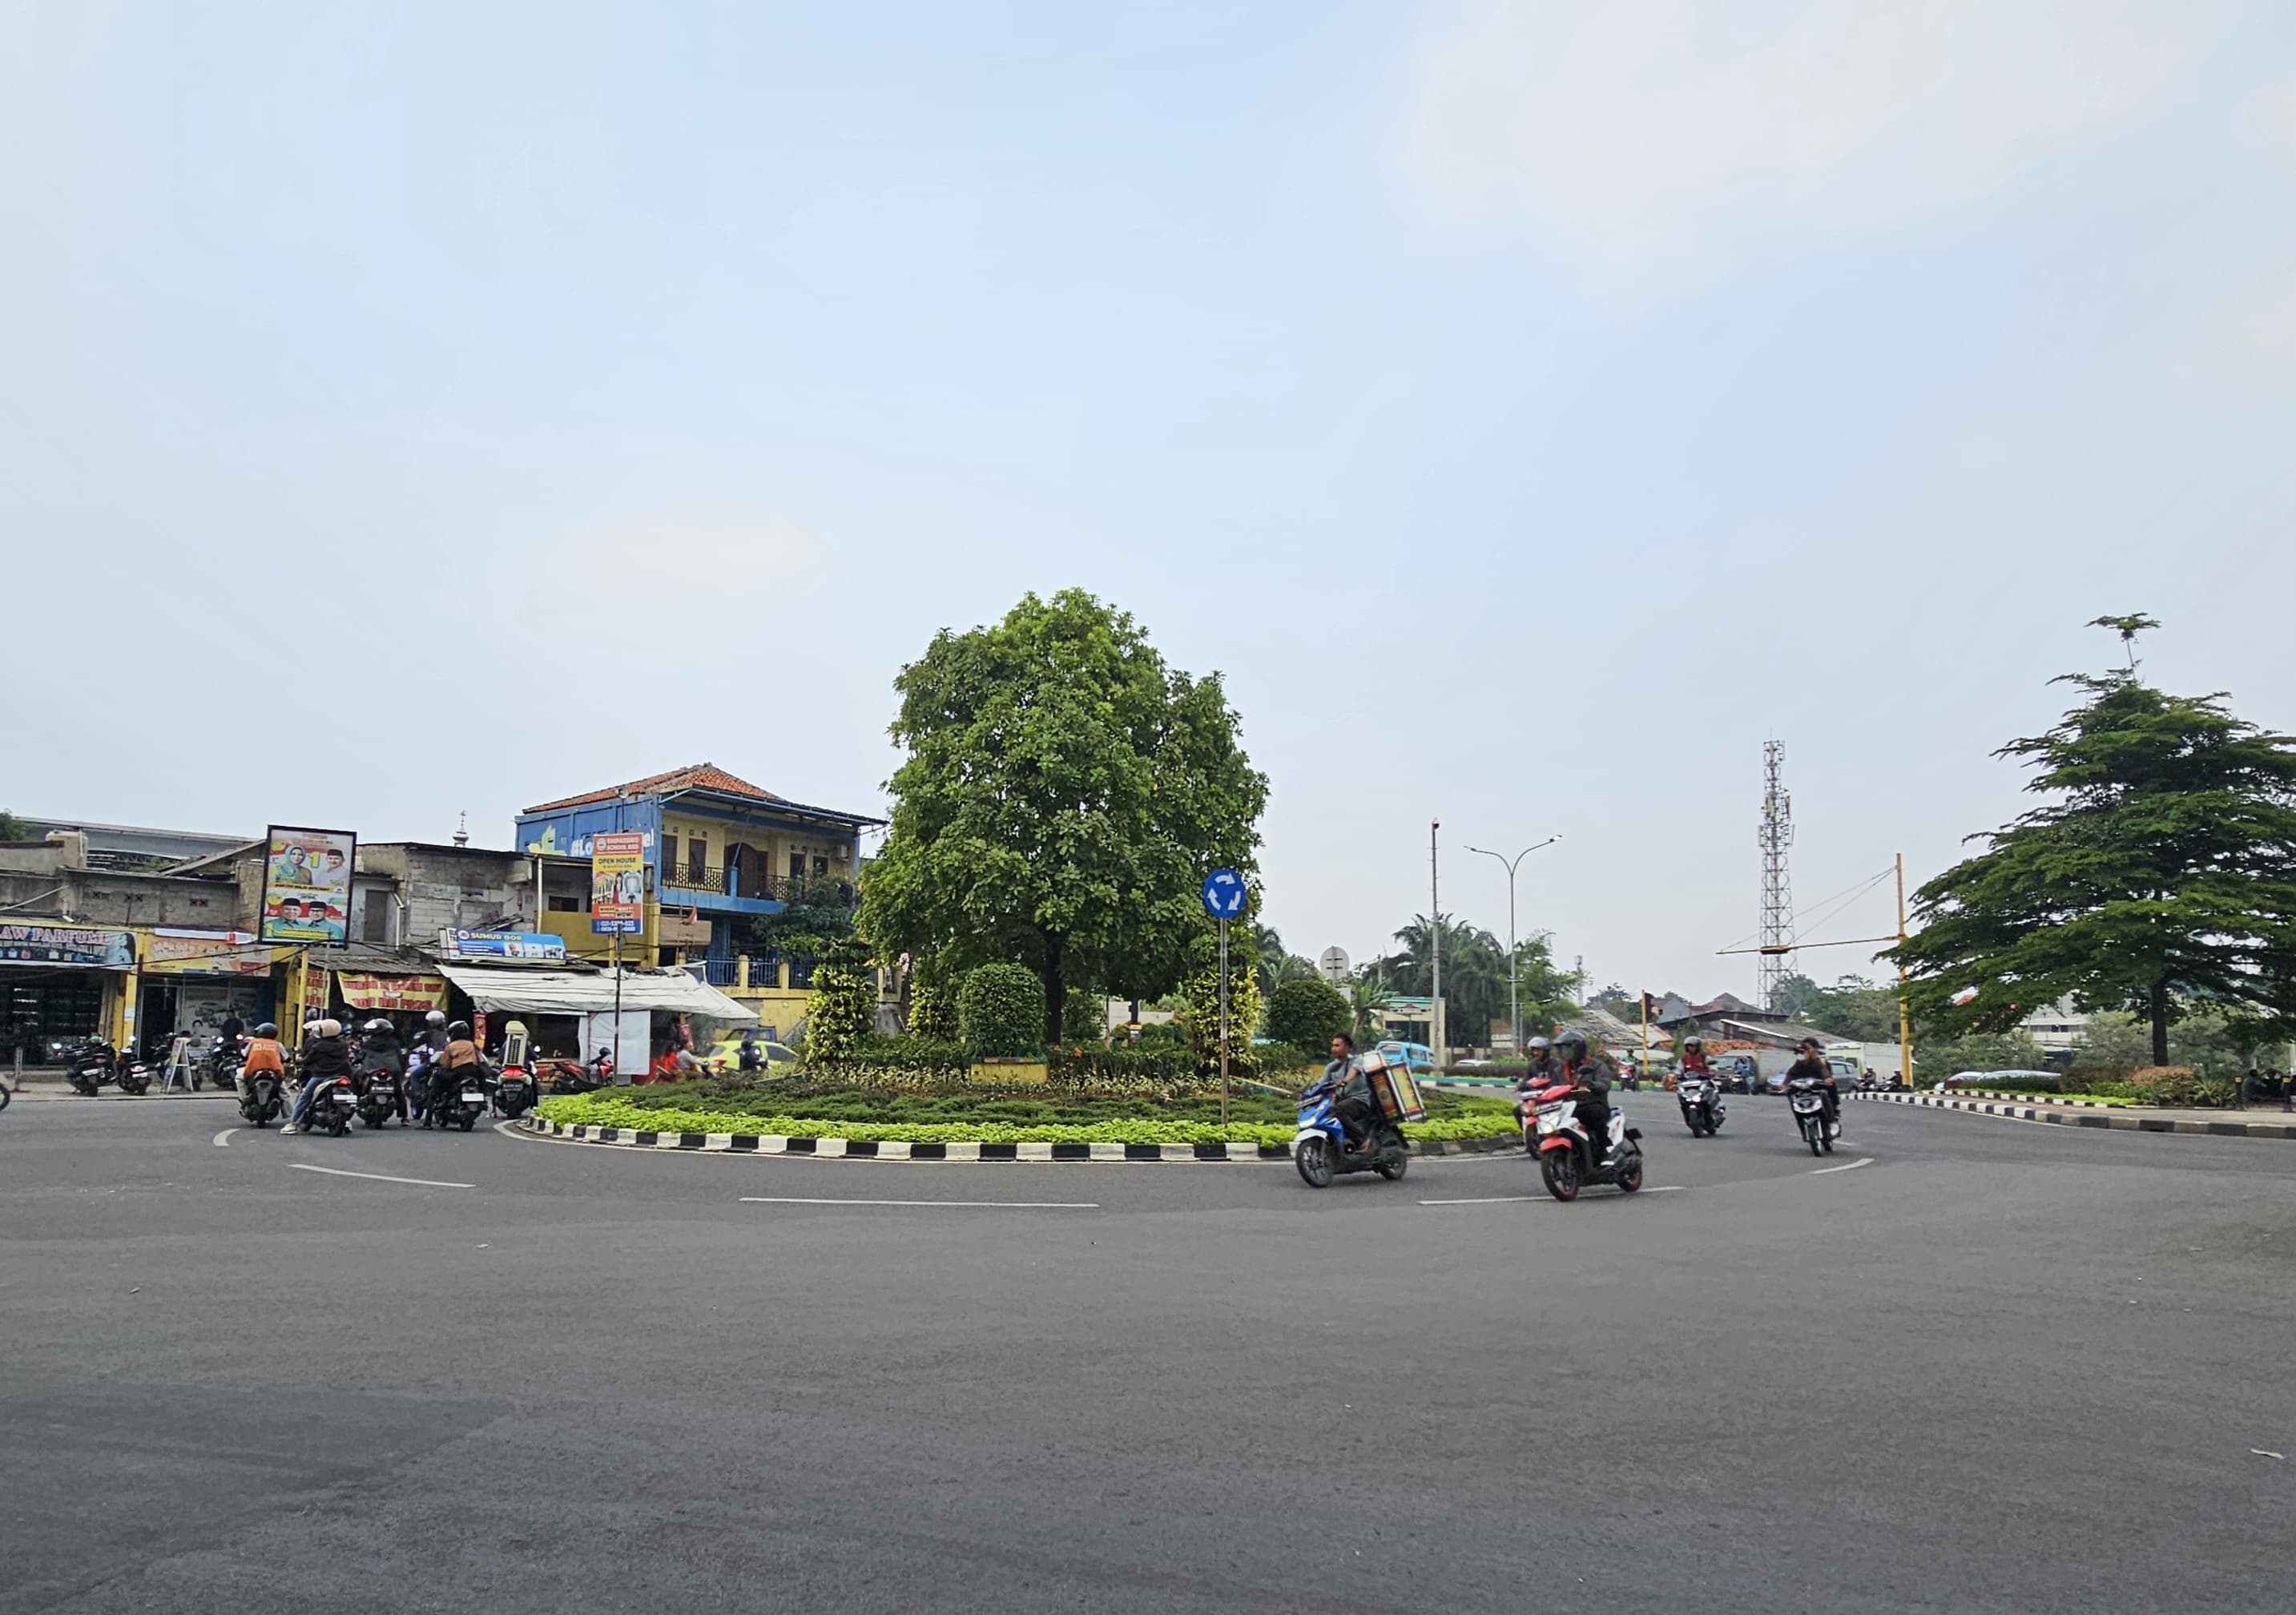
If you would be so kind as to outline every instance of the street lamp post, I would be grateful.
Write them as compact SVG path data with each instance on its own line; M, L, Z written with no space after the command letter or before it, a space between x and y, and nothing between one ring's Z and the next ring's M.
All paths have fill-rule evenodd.
M1508 879L1509 906L1510 1021L1514 1043L1514 1053L1523 1053L1523 1028L1520 1018L1518 992L1519 967L1517 957L1515 882L1516 867L1529 853L1559 841L1562 837L1558 833L1524 848L1511 859L1495 851L1472 847L1467 850L1496 858L1506 868Z

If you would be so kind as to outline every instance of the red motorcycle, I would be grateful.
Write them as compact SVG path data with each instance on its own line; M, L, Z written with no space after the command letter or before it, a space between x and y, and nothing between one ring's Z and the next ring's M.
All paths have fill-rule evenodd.
M1596 1148L1578 1112L1578 1102L1587 1096L1587 1089L1566 1078L1524 1091L1518 1100L1517 1115L1524 1132L1526 1149L1537 1157L1545 1185L1556 1201L1575 1201L1582 1185L1612 1184L1629 1194L1644 1186L1644 1161L1639 1146L1640 1130L1627 1126L1622 1113L1615 1105L1610 1111L1608 1150Z

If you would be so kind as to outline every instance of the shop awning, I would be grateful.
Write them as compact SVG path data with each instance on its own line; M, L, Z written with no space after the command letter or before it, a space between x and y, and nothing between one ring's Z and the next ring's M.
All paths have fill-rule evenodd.
M436 974L367 972L337 969L335 975L344 998L349 1007L363 1011L420 1011L444 1010L447 1005L447 982Z
M437 967L483 1012L563 1014L611 1013L616 1006L616 979L613 971L584 972L521 968L488 968L463 963L442 963ZM619 1001L622 1011L659 1011L743 1025L758 1023L758 1015L735 1000L684 971L622 971Z

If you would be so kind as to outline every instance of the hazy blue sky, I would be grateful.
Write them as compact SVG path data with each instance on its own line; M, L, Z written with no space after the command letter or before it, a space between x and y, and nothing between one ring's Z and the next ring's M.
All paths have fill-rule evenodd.
M705 758L797 799L873 809L890 768L890 678L939 627L991 619L1025 590L1084 585L1137 613L1178 666L1224 671L1273 794L1264 855L1268 914L1295 948L1368 954L1427 900L1427 822L1443 820L1446 907L1504 930L1502 877L1460 848L1567 837L1524 865L1522 915L1603 979L1702 993L1751 985L1751 962L1710 957L1755 928L1760 742L1787 743L1805 906L1906 855L1917 879L2018 807L2016 775L1987 754L2062 705L2046 678L2115 654L2087 618L2149 609L2148 672L2296 729L2289 627L2296 490L2296 4L2066 0L1236 4L0 4L0 574L6 595L0 801L20 811L234 831L294 821L443 839L461 809L496 845L520 805ZM1886 928L1885 900L1843 915L1841 935Z

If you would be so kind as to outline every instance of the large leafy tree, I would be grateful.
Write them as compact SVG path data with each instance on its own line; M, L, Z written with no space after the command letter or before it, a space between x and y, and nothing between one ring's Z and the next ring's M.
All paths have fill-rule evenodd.
M2171 1024L2199 1008L2257 1024L2285 1024L2296 1012L2296 742L2231 716L2223 695L2173 696L2139 680L2132 649L2127 668L2064 677L2084 698L2046 734L2013 741L1997 754L2030 762L2038 770L2027 788L2053 799L1984 838L1988 848L1924 884L1914 900L1917 932L1891 954L1908 968L1913 1002L1924 1024L1947 1033L2007 1031L2034 1008L2069 996L2087 1009L2128 1009L2147 1023L2153 1062L2168 1062ZM2149 618L2101 619L2130 644Z
M1066 986L1079 982L1127 997L1152 998L1170 989L1193 963L1206 925L1199 894L1202 875L1222 865L1250 871L1267 782L1248 761L1218 676L1196 678L1168 667L1135 619L1080 590L1065 590L1046 600L1028 594L996 624L960 634L943 630L895 682L901 706L890 733L908 754L889 783L894 798L890 834L863 887L860 926L882 954L905 950L957 967L1003 959L1030 964L1046 986L1047 1041L1056 1040ZM1235 939L1251 955L1249 928Z

